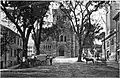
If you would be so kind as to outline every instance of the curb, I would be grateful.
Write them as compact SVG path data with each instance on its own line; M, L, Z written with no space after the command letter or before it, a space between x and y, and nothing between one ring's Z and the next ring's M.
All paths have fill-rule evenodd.
M17 65L9 67L7 68L10 69L14 69L20 66L20 64Z

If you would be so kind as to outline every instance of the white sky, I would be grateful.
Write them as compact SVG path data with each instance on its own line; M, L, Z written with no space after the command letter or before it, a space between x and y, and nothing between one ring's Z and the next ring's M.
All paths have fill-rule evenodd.
M100 21L98 22L102 22L101 23L104 28L103 31L105 31L105 22L106 22L105 19L105 13L104 9L102 9L97 12L95 12L93 16L95 20L96 19ZM58 8L58 4L55 4L51 3L50 7L49 5L50 11L49 12L50 14L47 19L46 17L44 20L51 22L51 26L53 21L52 9L57 9ZM14 25L13 25L9 27L8 27L8 23L3 22L1 21L5 15L3 12L2 13L0 9L0 17L1 15L0 20L0 24L1 24L13 30L16 32L15 27L14 29ZM31 44L29 45L34 44L34 42L31 37L31 36L30 34L29 42L27 43ZM101 44L101 42L100 41L96 41L96 43ZM104 23L102 19L101 21L101 16L104 20L105 21Z

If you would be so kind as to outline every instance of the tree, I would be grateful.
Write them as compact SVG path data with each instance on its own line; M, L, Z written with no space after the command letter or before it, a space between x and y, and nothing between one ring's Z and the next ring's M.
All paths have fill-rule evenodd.
M43 29L41 37L41 41L47 40L45 39L48 38L50 35L52 38L56 38L57 41L57 37L59 33L61 30L58 26L59 25L53 24L52 26L47 28L48 27L44 28Z
M58 32L59 34L60 30L60 28L56 25L54 24L50 27L45 27L45 29L42 25L41 28L42 26L41 30L39 29L35 32L38 33L36 32L40 32L39 35L39 37L38 36L36 33L36 40L35 40L35 36L33 32L32 37L33 40L37 42L38 40L39 43L37 43L38 45L37 44L38 50L40 47L40 43L41 42L45 41L50 35L52 38L56 38L57 41ZM37 51L41 52L39 50ZM41 39L37 39L39 38L40 38ZM39 54L38 52L37 54Z
M41 34L44 22L44 17L46 17L46 14L49 8L50 3L49 5L50 1L47 1L49 2L45 4L44 7L43 6L40 12L41 15L39 19L37 19L36 23L37 21L37 23L33 29L32 39L33 39L35 44L36 50L37 51L36 54L39 55L40 53L40 49L39 51L41 39Z
M40 8L44 7L45 4L49 2L43 1L1 1L1 7L2 11L6 14L6 17L14 24L17 29L19 33L22 38L23 44L23 55L27 60L27 46L29 38L29 36L31 32L34 27L34 24L37 19L41 18L40 11L42 11L42 9Z
M38 51L40 52L39 49L40 48L40 42L42 42L47 39L50 35L52 38L55 38L57 40L58 37L58 34L61 31L61 28L62 28L64 23L61 19L58 20L57 24L52 23L48 21L43 21L44 24L42 24L40 22L37 22L36 26L37 26L36 29L33 29L36 30L36 32L34 31L36 33L36 38L35 38L34 33L32 35L33 40L36 40L38 45L37 45ZM46 15L48 16L49 15L51 14L49 12L46 13L46 15L45 15L46 18ZM38 32L40 32L39 34L41 34L41 35L38 35ZM49 27L50 24L53 24ZM45 24L47 27L44 27ZM38 36L40 36L38 37ZM62 17L61 17L62 18ZM41 26L40 25L41 25ZM40 27L39 27L40 26ZM41 27L41 28L40 27ZM40 37L40 38L39 37ZM38 38L39 38L39 39ZM38 54L39 54L39 53Z
M84 39L83 46L89 46L89 48L94 48L94 45L95 43L94 42L96 38L97 40L101 40L103 37L102 37L102 34L103 32L100 32L104 28L99 25L99 23L96 23L91 26L91 29L89 29L89 30L92 30L88 33L88 36L85 38L85 40ZM86 28L86 27L88 27L89 24L88 23L86 23L85 28L86 29L86 33L88 31L88 28ZM86 26L87 25L87 26Z
M93 26L91 23L91 15L99 9L103 7L104 5L108 3L109 2L101 1L65 1L62 3L63 2L59 2L60 6L60 9L64 12L71 22L72 25L71 25L78 38L79 46L79 51L78 62L82 61L81 58L83 47L83 46L85 43L86 38L91 34L91 35L96 32L98 32L93 29L94 24ZM68 12L69 11L71 12ZM99 32L99 29L98 30Z

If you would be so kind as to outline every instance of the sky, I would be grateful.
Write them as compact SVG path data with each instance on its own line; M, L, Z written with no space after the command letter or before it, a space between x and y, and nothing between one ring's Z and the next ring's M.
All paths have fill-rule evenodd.
M98 22L101 22L102 25L101 26L103 26L104 29L101 32L105 31L106 29L105 29L105 22L107 22L105 20L106 17L105 17L105 10L104 9L101 9L98 12L95 12L92 17L97 20L99 20ZM51 5L49 6L50 10L49 13L51 14L48 16L48 18L44 18L44 20L50 22L51 24L50 24L50 27L52 25L52 22L53 22L53 15L52 15L52 9L57 9L59 5L58 4L51 3ZM7 23L2 21L5 16L5 14L0 10L0 15L1 17L0 17L0 24L4 25L5 26L11 29L12 30L14 31L17 32L16 28L15 28L15 26L11 24L11 26L8 26L8 22ZM30 38L29 38L28 45L34 45L34 41L32 40L32 38L31 38L31 34L30 34ZM101 44L101 41L98 41L96 40L96 42L97 44ZM103 20L101 20L101 16ZM46 28L47 26L45 26ZM103 21L104 20L104 21Z

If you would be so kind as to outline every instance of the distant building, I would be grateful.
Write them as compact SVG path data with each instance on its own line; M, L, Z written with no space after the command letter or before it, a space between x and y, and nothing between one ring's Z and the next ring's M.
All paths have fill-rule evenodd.
M1 37L0 38L1 41L0 46L1 51L0 54L0 60L1 68L0 66L1 70L2 68L6 68L17 64L20 63L18 61L18 57L22 57L22 52L20 51L22 48L22 39L19 34L16 33L10 29L0 24L0 29L1 27L0 33Z
M28 45L28 50L27 54L28 56L32 56L32 54L35 54L35 46L33 45Z
M110 3L112 4L105 9L107 9L106 18L106 28L105 37L103 41L102 42L102 58L105 58L108 62L113 61L118 61L118 55L119 57L117 50L118 47L119 49L119 45L118 45L120 41L120 37L118 37L120 34L120 30L119 32L120 28L119 26L120 26L118 22L119 22L119 17L120 19L119 15L120 9L119 10L120 6L120 1L114 2L116 1L114 1ZM116 19L116 23L115 21Z
M59 9L54 9L52 10L53 18L53 24L58 25L56 26L60 27L61 31L59 31L55 37L49 36L46 40L41 43L40 50L41 53L54 56L58 56L73 57L78 56L79 49L78 44L77 36L76 35L72 29L70 25L71 25L71 23L65 14Z
M27 51L27 56L31 56L36 53L36 51L33 39L32 38L30 33L30 38L29 38Z

